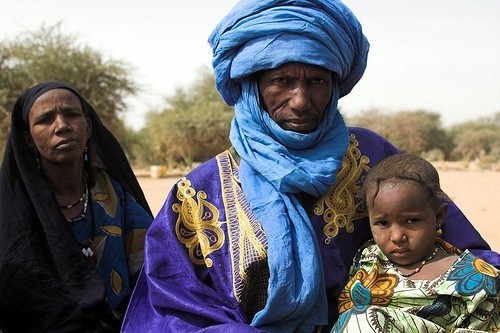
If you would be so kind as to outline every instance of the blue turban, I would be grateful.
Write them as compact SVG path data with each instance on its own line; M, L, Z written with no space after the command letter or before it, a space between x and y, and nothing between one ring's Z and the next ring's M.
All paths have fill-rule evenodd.
M362 76L366 67L369 44L362 32L361 26L350 10L342 2L329 0L264 1L244 0L235 6L225 19L221 21L209 37L209 42L213 50L213 58L216 86L226 103L233 106L241 94L240 79L261 70L276 68L285 63L297 61L320 66L328 69L335 73L338 80L340 98L349 93Z
M299 0L293 1L243 0L221 21L209 38L213 51L213 64L217 89L228 105L235 105L235 115L231 125L230 140L241 159L239 171L242 188L253 212L266 234L268 242L267 256L269 275L266 305L252 317L251 325L267 332L311 332L319 326L327 324L327 299L321 255L316 235L307 213L295 195L304 192L317 197L335 185L337 171L340 167L348 145L348 130L337 108L338 99L350 92L364 72L369 45L356 18L339 0ZM317 129L311 133L300 133L282 129L262 107L256 77L253 73L278 67L289 62L299 62L320 66L334 72L331 100Z

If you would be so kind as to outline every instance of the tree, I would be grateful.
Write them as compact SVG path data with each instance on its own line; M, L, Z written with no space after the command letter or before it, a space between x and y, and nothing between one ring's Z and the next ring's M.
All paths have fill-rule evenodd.
M475 121L466 122L453 126L450 131L455 145L453 152L453 157L467 161L474 160L480 158L487 162L498 163L500 156L500 111L491 117L485 117Z
M437 150L442 151L447 157L452 150L452 142L446 131L442 127L439 114L430 112L424 110L406 111L402 111L391 114L383 113L376 109L370 109L351 119L350 123L356 126L361 126L372 130L389 140L393 144L406 153L419 154L433 150Z
M123 61L111 59L105 59L101 53L87 46L77 45L75 36L61 33L61 23L48 27L42 26L38 32L25 32L11 40L0 43L0 120L2 155L10 120L10 111L17 97L25 90L31 86L40 82L50 80L57 80L67 82L76 88L95 108L104 124L121 142L125 142L125 127L120 116L126 109L125 98L138 92L138 88L131 78L132 68Z
M141 132L143 144L149 143L144 147L143 152L149 156L151 164L166 164L172 166L190 166L192 162L201 162L206 160L230 146L228 137L230 122L233 116L233 109L225 104L216 90L213 74L207 70L202 70L200 74L200 79L187 89L179 89L172 95L165 99L167 107L159 111L151 110L147 115L145 126Z

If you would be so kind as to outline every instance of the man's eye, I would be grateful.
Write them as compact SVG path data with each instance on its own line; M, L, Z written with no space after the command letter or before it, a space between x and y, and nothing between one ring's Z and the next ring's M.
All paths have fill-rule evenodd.
M281 84L286 83L288 80L284 77L277 77L272 80L274 83Z
M312 83L315 84L322 84L326 82L326 80L322 78L314 78L313 80L312 78Z

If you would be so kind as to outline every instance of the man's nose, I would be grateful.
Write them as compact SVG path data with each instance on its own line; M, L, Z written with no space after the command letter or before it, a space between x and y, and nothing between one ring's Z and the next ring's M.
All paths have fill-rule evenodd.
M310 109L312 104L309 90L306 84L299 84L292 90L289 105L293 109L297 111L304 111Z

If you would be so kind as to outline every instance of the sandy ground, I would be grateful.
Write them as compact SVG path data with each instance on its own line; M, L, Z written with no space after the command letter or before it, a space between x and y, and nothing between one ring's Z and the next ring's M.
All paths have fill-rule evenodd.
M495 251L500 252L500 226L498 223L498 216L493 210L500 207L500 172L484 171L468 171L444 170L438 168L441 179L441 184L443 189L465 214L485 239ZM180 177L154 178L139 176L139 180L147 199L155 216L162 206L172 186Z

